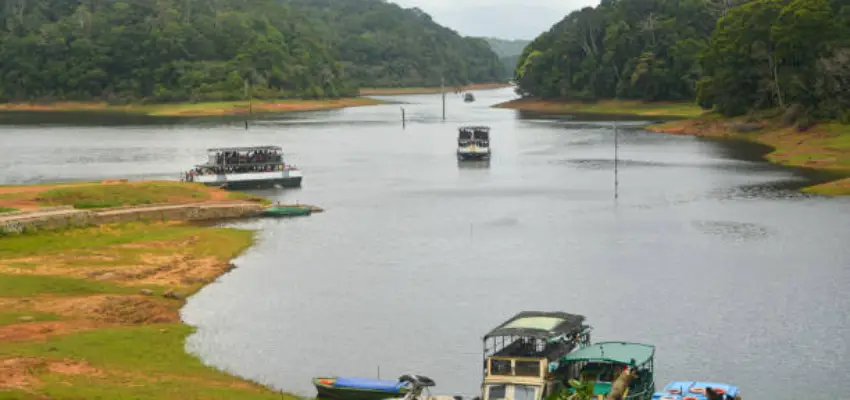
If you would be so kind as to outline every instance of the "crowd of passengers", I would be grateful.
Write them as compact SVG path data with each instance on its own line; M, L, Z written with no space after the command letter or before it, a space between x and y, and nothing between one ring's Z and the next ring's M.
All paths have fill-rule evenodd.
M251 151L243 154L239 152L224 152L216 155L216 164L246 164L270 162L282 162L282 157L279 151L269 150L258 150L256 151Z
M194 181L194 176L207 175L214 175L240 173L265 172L271 172L284 170L284 165L242 165L240 166L212 167L197 167L185 173L183 179L188 182Z

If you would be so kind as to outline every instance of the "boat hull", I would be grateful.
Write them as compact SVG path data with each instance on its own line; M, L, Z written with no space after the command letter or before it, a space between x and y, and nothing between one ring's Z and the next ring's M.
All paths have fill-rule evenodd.
M317 378L312 381L318 392L317 398L321 399L338 400L379 400L401 398L407 393L406 389L395 391L362 388L346 387L339 387L321 383L322 380L334 380L337 378Z
M300 187L302 182L303 177L300 171L279 171L277 172L245 173L241 174L229 174L207 175L195 176L194 181L208 186L221 187L229 189L243 189L276 187L277 186L287 188Z
M469 160L490 160L490 152L458 152L457 155L458 160L462 161Z

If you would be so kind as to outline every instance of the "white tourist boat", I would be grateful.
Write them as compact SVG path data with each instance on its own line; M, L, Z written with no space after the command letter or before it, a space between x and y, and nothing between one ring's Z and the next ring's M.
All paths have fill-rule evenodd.
M183 178L187 181L202 183L209 186L225 187L231 189L259 187L300 187L303 176L302 171L293 165L285 164L282 148L278 146L255 146L247 147L213 148L208 150L208 161L185 173Z
M483 126L465 126L467 127L459 127L457 155L458 160L489 160L491 155L489 132L491 128Z

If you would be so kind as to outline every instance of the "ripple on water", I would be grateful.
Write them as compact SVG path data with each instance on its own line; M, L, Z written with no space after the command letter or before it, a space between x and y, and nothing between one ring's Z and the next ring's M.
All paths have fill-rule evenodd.
M752 223L729 221L707 220L702 221L692 221L691 225L699 232L709 235L717 236L725 240L744 241L760 240L772 235L772 230L765 226Z

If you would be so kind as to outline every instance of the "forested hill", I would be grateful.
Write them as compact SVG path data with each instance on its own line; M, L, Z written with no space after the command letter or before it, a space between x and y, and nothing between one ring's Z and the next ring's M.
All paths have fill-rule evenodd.
M725 0L603 0L599 6L575 11L534 40L524 51L515 73L521 95L547 98L588 99L698 100L705 108L715 107L727 115L739 115L750 110L799 104L820 118L850 117L850 3L846 0L744 0L736 2Z
M416 8L406 9L385 0L282 0L287 4L309 15L309 20L322 22L322 31L332 38L333 47L338 52L347 75L362 87L432 86L439 85L443 74L447 84L457 84L495 82L504 79L503 70L496 55L484 39L462 37L458 33L434 22L428 14Z
M485 37L484 40L486 40L493 50L499 57L504 69L506 79L512 79L518 60L524 49L530 42L529 40L508 40L490 37Z
M274 0L4 0L0 14L0 100L9 101L62 99L74 100L107 99L114 101L133 101L143 99L157 101L243 99L248 87L259 97L318 97L354 94L357 88L343 79L342 68L322 34L313 29L313 21Z
M529 40L509 40L491 37L484 37L483 39L488 42L488 43L496 54L500 57L518 56L521 55L524 49L530 42Z

